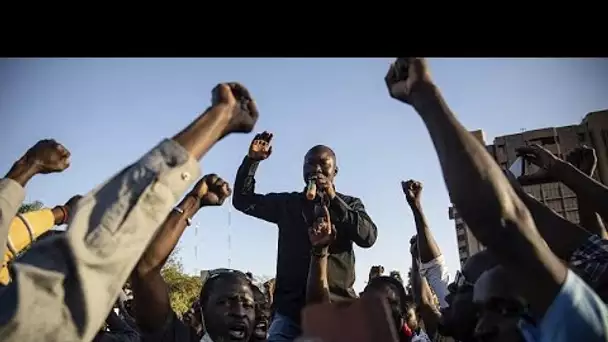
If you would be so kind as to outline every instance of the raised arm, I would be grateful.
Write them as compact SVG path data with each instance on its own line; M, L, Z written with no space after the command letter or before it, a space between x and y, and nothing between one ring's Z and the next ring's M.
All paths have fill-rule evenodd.
M421 265L419 272L428 282L427 286L429 286L436 292L441 308L449 306L444 298L448 295L449 273L444 258L430 230L425 216L423 212L421 202L422 185L419 181L410 180L406 182L402 182L402 189L414 216L417 234L417 243Z
M554 300L566 279L567 269L545 244L538 232L529 211L512 189L499 167L483 146L461 125L445 102L439 90L432 82L424 59L418 58L399 59L392 65L386 78L391 96L412 105L426 125L437 152L451 200L456 206L476 238L496 254L504 266L510 270L535 311L542 316ZM534 283L527 280L535 279Z
M190 225L191 218L204 206L216 206L221 205L231 192L228 184L216 175L211 174L203 177L168 216L137 264L131 276L131 282L135 311L135 318L139 327L145 332L153 333L163 326L171 313L171 309L167 285L161 275L161 271L167 259L178 243L186 227Z
M329 253L329 246L335 237L335 230L332 225L329 210L324 206L325 215L318 218L313 227L309 228L309 237L312 245L311 252L311 258L308 276L307 285L306 300L307 304L314 304L330 302L330 295L328 281L327 264Z
M219 84L213 91L212 106L172 139L165 140L133 164L122 170L108 181L95 189L78 202L75 214L70 221L67 233L60 237L34 245L15 266L15 280L0 293L0 341L34 341L42 336L49 340L92 340L103 322L127 279L146 248L178 200L199 175L200 171L197 161L220 139L231 133L251 131L258 117L257 109L247 90L238 83ZM26 290L29 296L20 296Z
M575 152L576 155L571 155L568 162L559 158L546 149L539 145L534 145L520 148L516 151L541 169L533 175L525 175L519 178L523 185L534 181L539 178L549 178L556 181L560 181L574 191L577 195L579 202L583 204L582 214L587 216L581 217L583 223L594 233L603 236L606 234L603 224L600 228L597 221L590 224L588 219L594 211L599 214L603 219L608 221L608 207L604 204L608 202L608 187L592 178L591 176L595 168L596 159L595 152L591 149L585 148ZM580 164L581 169L569 162L573 161Z
M604 239L608 239L608 234L600 216L593 210L594 206L588 204L583 195L579 196L577 193L577 206L579 211L580 221L581 225L588 231L599 236ZM566 160L588 176L592 178L597 166L597 158L595 150L586 146L582 146L574 150L566 156Z
M69 162L70 152L62 145L53 140L48 139L39 141L32 147L19 159L14 164L4 178L0 180L0 251L3 256L6 250L10 225L25 197L25 192L24 188L31 178L38 174L44 174L60 172L69 167Z
M272 152L272 148L270 144L273 135L267 132L263 132L255 136L249 148L249 152L238 169L234 185L234 193L232 199L233 206L239 211L251 216L273 223L278 223L282 210L285 199L283 194L277 193L261 194L255 193L255 174L260 162L268 158Z

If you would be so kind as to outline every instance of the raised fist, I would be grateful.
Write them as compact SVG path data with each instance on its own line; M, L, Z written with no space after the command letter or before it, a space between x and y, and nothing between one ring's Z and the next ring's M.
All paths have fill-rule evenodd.
M414 180L409 180L405 182L402 180L401 184L403 192L404 193L409 204L414 204L419 203L421 195L422 189L422 183Z
M389 67L389 71L385 77L385 81L391 97L405 103L412 104L412 95L414 94L418 87L432 83L425 58L410 58L397 58L395 62Z
M258 118L259 113L256 105L248 90L241 84L234 82L218 84L212 91L212 106L225 106L229 115L229 122L224 134L235 133L248 133L252 131Z
M68 168L70 164L69 158L71 153L62 145L51 139L46 139L39 141L25 153L24 157L26 162L34 167L38 173L44 174L60 172Z
M596 153L594 149L583 145L583 146L577 148L571 152L566 156L566 161L576 167L580 170L587 175L591 177L596 169L597 163L597 158Z
M226 198L231 195L231 191L229 184L215 174L208 174L201 178L189 194L199 199L201 206L218 206L222 205Z
M328 247L332 243L335 238L335 230L331 222L330 217L329 211L327 207L323 206L324 215L319 216L313 225L309 230L309 236L311 244L314 248Z
M383 275L384 273L384 267L380 265L376 265L371 267L369 272L368 281L370 281L375 278Z
M253 140L249 148L248 155L249 158L256 161L261 161L267 159L271 155L272 151L272 147L270 144L273 134L265 131L264 132L256 135Z

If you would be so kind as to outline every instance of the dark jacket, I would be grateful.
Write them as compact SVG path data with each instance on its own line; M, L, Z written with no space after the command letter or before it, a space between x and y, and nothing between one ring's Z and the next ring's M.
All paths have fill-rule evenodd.
M314 221L313 204L307 200L302 192L256 194L254 176L259 164L246 157L237 172L233 195L233 204L236 209L248 215L276 224L279 229L276 281L273 306L275 310L299 323L301 309L305 306L306 287L310 261L311 246L307 231ZM336 228L337 234L335 242L330 246L328 264L328 281L332 297L356 297L352 288L355 278L353 242L364 248L369 248L376 242L377 228L368 215L360 199L338 193L329 205L331 218Z

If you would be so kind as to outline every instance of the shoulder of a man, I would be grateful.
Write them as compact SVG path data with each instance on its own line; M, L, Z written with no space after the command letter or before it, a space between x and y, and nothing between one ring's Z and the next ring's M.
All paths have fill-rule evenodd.
M362 204L362 202L360 198L343 194L338 192L336 192L336 195L340 198L346 203L350 205L354 203L357 203Z
M150 332L141 332L141 341L146 342L198 342L199 338L196 334L195 330L187 325L178 318L176 314L172 311L164 325L156 331Z
M604 341L608 333L608 322L605 317L608 317L608 308L587 284L573 272L569 271L565 282L562 286L562 288L545 314L541 322L540 327L541 341L571 341L576 340L592 342L595 341Z

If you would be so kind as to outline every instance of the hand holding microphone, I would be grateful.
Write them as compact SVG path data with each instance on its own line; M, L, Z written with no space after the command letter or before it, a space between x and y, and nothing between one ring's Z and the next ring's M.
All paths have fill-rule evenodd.
M308 178L306 190L306 196L308 200L313 200L322 194L327 195L327 199L330 200L334 198L336 194L332 181L326 176L324 174L318 173Z
M306 198L311 201L315 199L317 193L316 176L313 176L308 179L306 190Z

